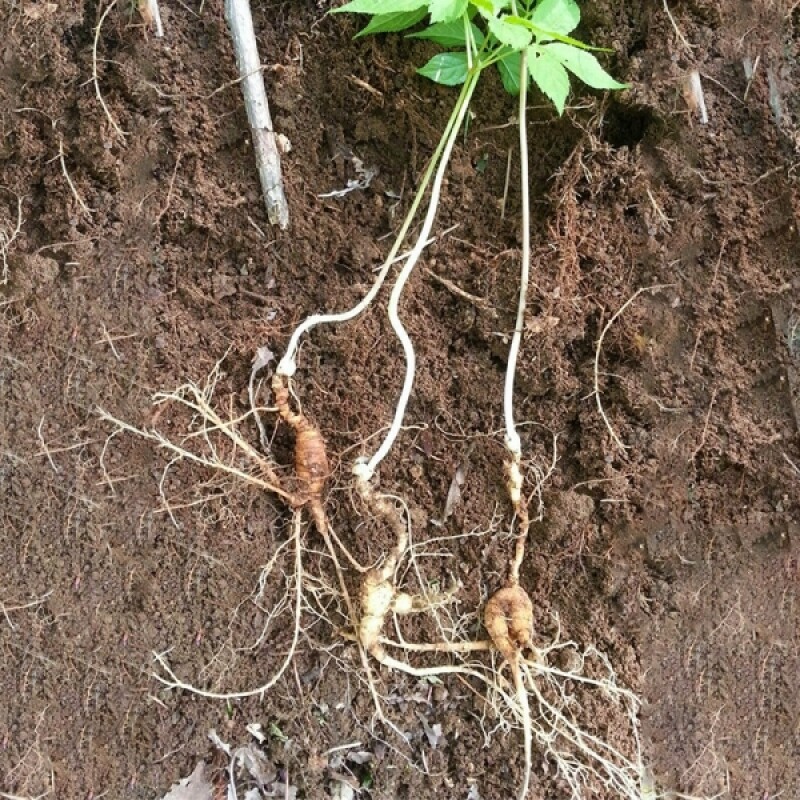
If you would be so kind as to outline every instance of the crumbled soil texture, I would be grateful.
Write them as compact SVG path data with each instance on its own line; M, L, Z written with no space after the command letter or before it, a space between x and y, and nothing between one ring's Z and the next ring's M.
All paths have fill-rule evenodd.
M0 290L0 693L0 791L18 796L158 798L204 759L218 788L228 760L208 741L211 728L232 745L250 740L245 726L260 722L275 771L305 798L326 798L344 776L364 798L512 798L521 776L521 734L497 724L474 684L454 678L435 685L381 668L373 671L386 720L378 718L356 650L345 635L331 562L314 532L303 530L309 596L295 658L277 684L262 696L220 701L162 687L152 654L162 652L181 679L220 692L256 688L278 670L291 642L291 585L285 581L291 514L277 498L194 464L179 465L160 483L169 456L145 439L115 431L96 411L182 439L191 420L151 398L191 380L202 385L217 363L215 406L228 417L245 415L251 360L259 346L281 354L294 325L311 312L349 307L369 287L449 114L455 94L413 74L433 48L394 36L353 42L356 20L327 17L325 3L254 4L275 126L293 145L282 162L293 223L285 234L268 226L220 2L163 3L165 39L155 39L128 3L65 2L5 2L0 10L0 222L4 283ZM585 9L581 35L614 49L607 65L633 87L612 99L580 90L561 120L534 94L530 116L535 267L517 389L529 489L557 452L521 578L536 604L536 641L547 642L559 617L564 636L605 652L623 682L641 694L644 759L664 790L737 798L800 797L800 640L797 623L800 582L800 313L798 153L800 9L790 3L683 0L634 4L605 0ZM418 350L419 367L405 432L380 471L380 486L408 502L420 574L401 574L404 586L458 579L466 635L481 637L479 608L502 582L511 548L502 463L502 382L518 287L520 206L514 104L487 75L445 185L437 233L406 293L401 312ZM316 330L304 344L294 389L326 437L332 468L326 504L338 536L362 564L380 560L391 540L353 495L349 468L389 421L403 373L402 354L379 305L352 324ZM580 692L597 730L624 748L624 720ZM552 764L536 752L531 797L566 797ZM264 413L273 456L290 480L292 439ZM353 156L378 173L368 189L322 198L356 177ZM402 623L408 639L433 640L437 627L425 616ZM686 87L690 70L698 70L707 108L707 125ZM460 501L438 526L457 469L463 472ZM257 447L259 433L246 417L239 429ZM277 551L276 569L258 589L262 568ZM408 654L410 663L437 663L437 658ZM359 575L343 560L353 590Z

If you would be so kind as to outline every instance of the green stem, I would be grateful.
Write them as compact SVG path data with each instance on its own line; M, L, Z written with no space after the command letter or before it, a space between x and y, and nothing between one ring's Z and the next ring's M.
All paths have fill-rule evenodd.
M520 62L519 127L522 210L522 259L519 296L515 327L510 347L504 389L504 412L506 428L506 446L517 463L521 455L521 441L515 425L513 399L518 356L524 327L530 268L530 211L527 124L527 88L528 84L526 52L522 50Z
M395 262L401 247L415 218L422 200L435 173L453 131L457 131L463 118L462 108L468 105L474 84L470 89L470 76L479 74L480 70L476 68L468 77L463 87L440 140L425 171L412 203L391 249L380 269L372 287L359 303L347 310L339 313L317 314L309 316L296 328L291 337L285 353L276 370L277 374L292 377L297 370L296 357L302 337L318 325L342 323L352 320L359 315L372 303ZM422 240L423 248L427 237Z
M399 317L399 303L406 284L418 261L432 228L437 212L442 184L459 130L468 110L470 101L482 70L477 68L469 73L451 117L452 124L442 139L444 145L430 196L428 210L416 243L397 278L389 300L388 313L391 325L402 345L406 363L406 369L403 386L396 407L394 418L386 437L379 448L368 462L361 461L354 470L360 478L370 479L379 464L389 452L401 429L406 407L412 390L416 367L416 357L412 342Z

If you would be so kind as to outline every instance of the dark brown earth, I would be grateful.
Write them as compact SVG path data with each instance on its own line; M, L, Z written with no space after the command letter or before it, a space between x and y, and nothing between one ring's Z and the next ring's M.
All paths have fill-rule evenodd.
M158 798L205 758L218 788L227 762L207 739L210 728L234 745L249 741L245 725L261 722L271 763L305 798L326 798L343 774L371 798L421 798L513 798L521 773L521 735L494 728L472 686L454 679L436 687L387 670L375 672L388 716L408 742L377 718L354 647L342 638L336 607L330 624L308 609L295 662L266 696L225 702L164 689L154 678L153 652L165 653L181 678L222 692L259 686L278 668L290 642L288 616L259 643L265 615L285 597L286 585L275 573L254 605L261 568L289 534L290 515L275 498L192 466L178 467L165 488L176 522L165 513L158 485L167 460L152 442L113 433L96 408L143 427L153 422L152 394L204 378L224 358L215 396L222 411L244 413L251 359L259 345L281 352L294 325L311 311L347 308L367 289L449 114L454 95L413 75L429 48L393 37L353 43L354 20L325 17L325 3L254 4L275 125L294 145L283 164L293 223L286 234L269 228L258 188L229 41L219 2L162 3L167 38L154 40L125 2L110 10L98 38L98 84L124 139L112 130L91 83L94 31L107 4L5 2L0 9L0 220L9 279L0 289L0 797ZM687 0L670 5L684 44L657 0L639 5L604 0L585 10L582 36L614 48L610 69L634 88L615 98L579 95L561 120L535 96L530 120L535 271L517 395L529 470L547 467L556 433L558 456L521 578L535 602L537 636L547 639L557 613L568 637L606 652L623 682L641 694L644 757L663 790L736 798L800 797L800 637L797 620L800 588L800 244L798 240L800 137L800 10L796 3ZM500 216L508 152L515 144L513 103L489 75L474 101L475 116L455 155L436 230L459 226L430 248L409 288L402 312L418 348L419 372L405 432L380 474L381 487L407 498L417 541L447 536L431 547L447 557L420 559L427 580L461 579L460 613L473 614L470 635L480 636L477 611L502 580L509 553L502 469L501 386L517 288L519 199L515 156L505 219ZM388 541L352 496L349 469L367 439L388 422L403 370L400 353L382 313L376 308L351 325L316 331L303 347L296 393L326 437L333 467L327 508L342 542L365 564L382 557ZM352 178L348 150L380 172L370 188L337 200L318 198ZM664 287L638 295L608 329L600 358L601 401L623 451L599 416L594 393L594 350L605 326L639 288ZM535 754L532 797L566 796L548 764ZM710 118L704 126L683 93L690 69L700 72ZM434 527L459 464L466 473L462 501L443 528ZM321 543L308 531L308 573L335 581ZM179 439L188 420L168 409L157 419L162 430ZM613 740L624 733L614 716L594 707L595 720ZM279 464L291 463L291 440L280 430L273 446ZM352 743L372 758L365 766L343 759L336 749ZM419 619L406 630L410 639L436 636L435 627ZM478 298L470 303L431 276L431 272ZM744 76L745 58L757 64L752 82ZM22 225L11 243L20 198ZM320 604L332 596L315 583Z

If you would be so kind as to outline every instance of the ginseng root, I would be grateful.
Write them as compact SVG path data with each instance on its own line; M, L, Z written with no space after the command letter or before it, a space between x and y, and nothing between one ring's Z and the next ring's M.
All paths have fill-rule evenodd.
M420 595L414 595L398 590L395 579L396 569L408 546L409 535L407 525L390 497L376 493L364 474L359 474L358 464L355 470L357 477L356 483L359 494L374 516L384 521L395 537L395 544L381 565L368 571L362 582L360 597L360 616L356 635L362 648L380 663L397 668L399 663L386 654L381 638L387 616L391 613L402 615L421 612L446 604L454 598L458 587L454 582L445 592Z
M524 800L528 793L532 764L533 735L530 714L528 695L524 682L522 668L523 651L534 649L532 638L533 618L533 605L526 591L517 584L512 583L498 591L487 602L484 612L484 625L494 645L503 657L511 672L516 698L521 711L524 743L525 768L523 784L519 794L520 800Z
M291 407L288 379L276 373L272 381L272 385L276 406L281 419L292 428L295 434L294 467L299 486L292 499L292 503L296 507L307 505L317 530L326 542L331 553L334 552L328 537L328 525L323 502L324 485L330 473L324 440L318 428L312 424L302 412L295 412Z

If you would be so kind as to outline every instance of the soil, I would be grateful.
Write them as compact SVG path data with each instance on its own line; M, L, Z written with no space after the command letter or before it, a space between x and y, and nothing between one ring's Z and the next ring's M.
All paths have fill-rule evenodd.
M92 48L105 3L5 2L0 9L1 241L7 280L0 288L0 693L0 794L27 797L158 799L205 759L214 786L223 787L227 759L209 741L210 729L234 746L251 740L245 726L260 722L275 773L302 798L329 797L344 776L367 798L513 798L521 776L521 733L497 724L472 685L453 678L438 686L384 669L373 670L387 720L378 719L355 647L343 636L330 561L311 529L304 533L312 592L294 662L269 693L225 702L162 687L153 654L162 652L181 679L220 692L256 688L278 669L292 638L283 561L258 590L261 569L290 535L291 512L276 498L196 465L179 465L160 483L168 458L152 441L115 431L97 410L181 440L190 421L171 406L152 407L153 394L207 378L217 362L216 407L233 416L245 414L251 362L258 346L282 353L293 327L310 312L348 307L368 289L449 114L454 94L414 75L432 47L395 36L352 41L356 21L326 15L326 2L255 3L254 12L275 125L293 144L282 164L293 223L286 233L267 225L221 2L163 3L165 39L156 40L126 2L115 4L98 32L95 87ZM800 637L797 620L800 586L800 241L800 10L795 3L686 0L665 4L603 1L586 8L580 35L613 48L608 67L633 88L612 98L580 91L562 119L534 96L530 122L535 272L517 390L529 489L557 452L521 578L535 603L537 641L547 642L559 617L564 636L605 652L622 682L640 694L644 758L662 790L731 798L800 797ZM519 202L514 105L491 74L480 88L468 130L457 147L437 223L439 234L409 286L401 312L418 349L419 369L404 433L380 473L380 486L408 502L423 581L460 580L459 606L470 636L480 637L479 609L502 582L511 548L503 473L501 388L517 293ZM353 496L349 467L389 420L402 376L401 353L382 312L376 307L350 325L316 330L304 344L294 391L325 436L332 467L326 506L340 538L362 564L382 558L390 539ZM532 798L568 796L548 760L535 753ZM585 697L599 730L624 746L624 720ZM354 177L352 155L379 172L369 188L322 199ZM277 425L271 452L290 481L291 438ZM435 639L436 626L425 616L402 623L408 639ZM709 123L685 91L690 69L700 72ZM460 501L441 525L445 499L457 468L464 476ZM254 445L258 434L248 419L240 429ZM594 352L606 326L596 380ZM509 151L512 176L502 216Z

